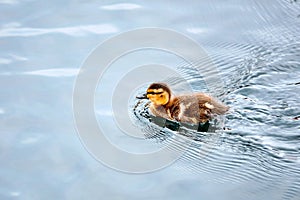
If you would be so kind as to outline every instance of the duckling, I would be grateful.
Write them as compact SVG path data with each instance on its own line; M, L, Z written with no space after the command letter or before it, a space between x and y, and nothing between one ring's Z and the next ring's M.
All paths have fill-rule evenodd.
M207 94L203 93L195 93L177 96L173 96L171 90L167 84L163 83L152 83L148 88L145 94L141 97L136 98L143 99L149 99L151 103L150 104L150 110L153 115L167 119L192 124L206 123L211 119L213 115L220 115L224 114L228 111L229 107L216 100L212 97Z

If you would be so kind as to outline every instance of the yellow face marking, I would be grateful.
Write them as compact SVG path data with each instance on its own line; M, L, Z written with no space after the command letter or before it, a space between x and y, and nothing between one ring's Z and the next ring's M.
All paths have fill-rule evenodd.
M151 89L147 90L147 99L148 97L150 101L157 105L166 105L169 101L169 96L168 92L167 92L162 89Z
M147 93L160 93L164 92L164 89L160 88L158 89L149 89L148 88Z

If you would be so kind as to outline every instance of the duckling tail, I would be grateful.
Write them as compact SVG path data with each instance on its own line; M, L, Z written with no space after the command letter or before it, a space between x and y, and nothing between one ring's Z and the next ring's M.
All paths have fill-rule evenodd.
M226 113L229 109L229 106L225 105L222 103L215 100L214 99L212 103L214 107L214 109L212 109L212 112L216 114L221 114L221 115Z

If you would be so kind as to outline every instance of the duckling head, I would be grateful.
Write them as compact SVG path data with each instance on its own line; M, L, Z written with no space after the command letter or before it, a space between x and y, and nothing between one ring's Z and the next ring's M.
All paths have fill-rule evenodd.
M169 87L166 84L162 83L153 83L148 87L146 95L147 97L153 104L158 105L165 105L169 103L171 96L171 91Z
M162 83L152 83L148 88L146 94L142 97L136 97L141 99L144 98L149 99L152 103L158 106L163 106L169 103L171 96L171 91L169 87L166 84Z

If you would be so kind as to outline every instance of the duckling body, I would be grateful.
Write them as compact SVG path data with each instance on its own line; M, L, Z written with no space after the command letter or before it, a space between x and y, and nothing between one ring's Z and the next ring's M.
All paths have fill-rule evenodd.
M195 93L177 96L172 96L170 88L166 84L162 83L154 83L149 86L145 97L151 101L150 110L153 115L180 122L188 123L193 124L204 123L208 121L215 115L219 115L224 114L228 111L229 107L216 100L212 97L204 93Z

